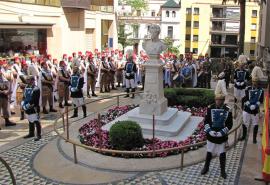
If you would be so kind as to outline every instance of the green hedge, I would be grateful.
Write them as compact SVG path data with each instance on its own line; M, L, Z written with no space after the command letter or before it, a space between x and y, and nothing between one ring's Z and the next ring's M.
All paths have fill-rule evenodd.
M168 88L164 89L164 94L165 96L168 100L168 105L171 106L179 105L183 106L194 107L205 107L209 105L210 104L214 103L214 91L209 89L196 89L192 88L188 89L184 88Z
M144 138L143 140L142 132L141 128L136 122L127 120L128 121L121 121L117 122L110 128L109 135L109 139L111 146L112 144L113 149L122 150L132 150L133 148L142 147L144 143Z

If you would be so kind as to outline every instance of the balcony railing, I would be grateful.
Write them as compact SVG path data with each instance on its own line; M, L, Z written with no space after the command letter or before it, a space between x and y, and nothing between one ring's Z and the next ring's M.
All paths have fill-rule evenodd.
M114 7L112 6L104 6L90 5L90 10L93 11L98 11L112 13L114 12Z
M18 3L31 4L39 5L52 6L60 7L61 5L61 0L3 0L5 1Z
M135 16L129 15L125 16L123 15L119 15L118 18L119 20L132 21L161 21L161 17L144 16Z

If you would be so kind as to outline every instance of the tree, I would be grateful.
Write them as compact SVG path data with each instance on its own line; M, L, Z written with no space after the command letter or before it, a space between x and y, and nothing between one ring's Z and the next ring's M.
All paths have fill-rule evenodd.
M240 21L239 38L239 46L238 55L242 55L240 54L244 53L244 49L245 33L245 19L246 7L246 3L247 1L250 2L256 2L261 3L266 2L266 0L222 0L222 4L226 4L229 1L234 1L234 2L239 4L240 6Z
M122 45L123 49L127 46L133 45L134 43L135 42L131 39L128 39L129 36L132 35L132 32L126 33L125 29L125 25L123 24L119 24L118 29L118 43L120 43Z
M180 54L179 47L181 46L173 46L174 41L169 37L167 37L164 39L164 43L167 47L167 52L174 54L177 56Z
M131 6L133 9L138 10L146 10L148 7L148 2L145 0L126 0L126 4Z

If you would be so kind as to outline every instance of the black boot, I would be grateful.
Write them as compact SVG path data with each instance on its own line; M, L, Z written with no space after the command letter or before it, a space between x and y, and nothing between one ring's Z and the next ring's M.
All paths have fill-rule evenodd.
M204 167L201 172L201 175L204 175L208 172L210 164L212 157L212 153L211 152L207 152L206 159Z
M5 118L5 126L7 127L11 126L15 126L17 124L12 122L8 119L10 118Z
M73 109L75 110L74 111L73 116L69 117L72 118L78 117L78 107L77 107Z
M64 108L62 104L63 103L59 103L59 108Z
M258 125L255 125L253 131L253 143L256 144L257 142L257 137L258 129Z
M123 97L125 98L129 97L129 89L126 89L127 95Z
M82 107L84 118L87 116L86 106L84 105L82 105Z
M135 88L133 88L131 92L133 92L131 96L132 100L135 96L134 91L135 93Z
M50 106L50 110L48 111L53 112L57 112L57 110L53 109L53 106Z
M92 91L92 95L93 97L97 97L97 96L94 91Z
M222 177L225 179L227 178L227 175L225 170L226 164L226 153L224 152L225 153L221 153L219 157L220 162L221 176Z
M120 82L117 83L119 84L115 87L120 87Z
M43 114L48 114L48 110L47 112L46 107L43 107Z
M69 104L68 101L65 101L64 107L65 106L72 106L72 104Z
M41 126L39 121L35 121L34 123L36 127L37 133L37 137L33 140L35 141L39 141L41 138Z
M100 89L100 93L104 93L103 89L101 87Z
M21 113L20 120L24 120L24 111L21 111Z
M29 131L28 135L24 136L25 139L29 138L34 137L34 133L35 129L34 123L30 122L29 123Z
M117 90L117 87L116 89L114 85L112 85L112 90Z
M243 134L241 138L240 137L240 141L241 141L245 140L247 133L247 128L243 123L242 128L243 130Z

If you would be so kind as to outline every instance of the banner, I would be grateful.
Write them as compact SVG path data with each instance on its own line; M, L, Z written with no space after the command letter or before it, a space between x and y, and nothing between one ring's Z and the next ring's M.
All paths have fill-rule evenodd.
M270 155L269 138L269 92L268 88L266 94L265 92L264 109L265 111L264 120L262 134L262 157L263 167L262 174L264 181L269 182L270 182Z

